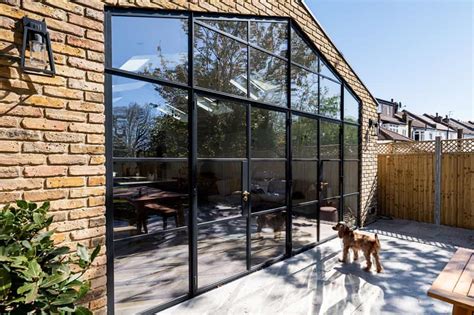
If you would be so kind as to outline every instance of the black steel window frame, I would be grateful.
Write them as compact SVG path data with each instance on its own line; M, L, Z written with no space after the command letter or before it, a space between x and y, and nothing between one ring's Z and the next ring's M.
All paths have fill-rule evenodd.
M309 204L317 204L317 241L296 250L292 250L292 204L291 200L292 184L291 162L304 159L293 159L291 145L291 123L293 114L317 120L318 146L318 157L310 160L320 164L320 122L324 120L340 124L340 155L339 159L340 181L340 194L330 199L340 199L339 218L342 218L344 197L357 195L359 208L356 226L360 226L360 203L362 140L361 124L362 120L362 103L353 90L291 17L282 17L243 15L220 13L195 13L191 11L169 10L150 10L106 7L104 23L105 40L105 98L106 130L106 213L107 279L108 314L114 314L114 251L112 197L113 193L113 161L120 161L188 161L189 191L190 200L189 223L187 227L170 229L165 232L170 233L188 228L189 256L189 293L144 312L150 314L160 311L248 274L309 249L329 239L320 240L319 191L317 200L306 202L298 206ZM263 214L281 211L287 211L286 244L286 251L284 255L272 258L264 263L251 267L250 262L251 248L247 246L247 271L238 274L198 290L197 281L197 234L198 230L197 213L197 162L202 159L197 157L197 134L194 129L197 125L197 109L195 99L196 94L241 102L247 106L247 140L250 136L250 106L286 113L286 158L274 159L286 162L286 177L287 187L286 206L265 210L257 214ZM188 113L189 117L188 130L188 158L113 158L112 127L112 76L118 76L182 89L188 91ZM247 78L250 78L250 47L287 62L287 76L286 80L287 100L287 107L250 99L250 79L247 80L247 96L245 97L195 86L193 75L194 25L197 24L210 29L220 34L247 45ZM181 83L146 75L126 71L112 67L112 16L172 18L188 18L188 84ZM291 67L298 67L336 83L340 84L340 120L291 108ZM273 53L250 42L250 21L287 23L287 57ZM358 192L344 194L343 184L344 178L343 170L344 156L344 125L358 126L358 159L351 159L359 162ZM318 70L321 70L321 60L340 82L297 63L291 60L291 30L297 33L318 57ZM248 26L247 42L198 21L200 19L207 19L233 21L247 21ZM344 121L344 87L348 90L359 104L359 123ZM249 212L247 219L247 243L250 244L250 219L253 214ZM247 143L247 157L251 156L249 140ZM215 223L233 219L233 218L221 220L208 222ZM256 159L247 158L249 170L251 161ZM320 103L320 96L318 91L318 103Z

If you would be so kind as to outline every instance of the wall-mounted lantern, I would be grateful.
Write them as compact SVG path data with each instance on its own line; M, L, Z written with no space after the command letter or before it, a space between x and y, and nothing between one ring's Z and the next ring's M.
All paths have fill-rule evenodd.
M372 137L373 136L378 136L378 123L371 119L369 119L368 128L369 126L369 131Z
M23 21L23 40L21 54L21 62L20 67L26 72L46 75L51 76L55 76L55 68L50 38L48 31L47 26L45 21L38 21L24 16Z

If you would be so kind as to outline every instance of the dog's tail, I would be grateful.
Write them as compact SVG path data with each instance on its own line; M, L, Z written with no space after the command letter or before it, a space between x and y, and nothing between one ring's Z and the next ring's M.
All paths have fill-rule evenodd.
M376 233L374 237L375 237L376 244L379 250L381 249L381 244L380 242L377 234Z

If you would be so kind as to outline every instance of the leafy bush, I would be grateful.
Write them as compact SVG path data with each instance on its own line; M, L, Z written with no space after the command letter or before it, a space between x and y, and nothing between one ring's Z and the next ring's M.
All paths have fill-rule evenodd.
M36 204L18 200L15 206L6 205L0 213L0 314L8 313L16 314L39 313L37 314L59 313L92 314L87 308L75 305L78 300L85 296L90 287L89 282L81 281L80 278L88 268L100 251L100 246L96 247L90 256L85 246L78 245L76 254L70 254L70 249L65 246L59 247L55 246L51 237L55 232L46 230L52 222L52 216L48 216L49 203L45 202L40 208Z

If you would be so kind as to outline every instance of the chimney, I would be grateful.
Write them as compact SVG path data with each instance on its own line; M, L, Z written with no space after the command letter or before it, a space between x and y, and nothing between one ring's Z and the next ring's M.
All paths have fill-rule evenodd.
M394 101L394 99L392 97L391 100L392 104Z
M404 122L407 123L409 122L408 116L406 112L404 110L402 116Z
M412 136L412 120L407 119L408 131L408 138L410 138L411 140ZM405 112L405 116L406 118L406 114Z
M457 139L462 139L463 137L463 129L459 128L457 130Z

